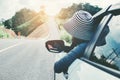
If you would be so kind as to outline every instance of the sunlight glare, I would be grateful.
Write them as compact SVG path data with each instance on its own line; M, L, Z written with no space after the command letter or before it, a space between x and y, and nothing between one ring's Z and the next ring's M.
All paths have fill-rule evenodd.
M55 16L58 12L58 10L54 8L51 8L47 7L46 10L46 14L50 15L51 16Z
M47 15L51 16L55 16L60 10L60 8L59 8L55 5L46 4L45 7L45 11Z

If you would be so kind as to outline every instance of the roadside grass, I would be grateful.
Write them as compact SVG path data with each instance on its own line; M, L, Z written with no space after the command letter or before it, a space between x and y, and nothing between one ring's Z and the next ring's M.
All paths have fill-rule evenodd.
M10 35L2 30L0 30L0 38L12 38Z
M9 36L7 33L0 29L0 38L8 38ZM0 23L0 27L4 27L3 24Z
M4 25L0 23L0 26L2 26Z
M72 36L67 32L66 31L63 27L64 26L61 26L60 35L60 39L65 41L65 44L69 46L70 44L71 46L72 40Z
M0 24L0 37L1 39L8 38L15 38L6 32L3 24Z

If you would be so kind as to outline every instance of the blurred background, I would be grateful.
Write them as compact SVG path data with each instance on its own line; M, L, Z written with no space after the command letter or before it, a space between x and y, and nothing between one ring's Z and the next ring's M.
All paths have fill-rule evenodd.
M41 29L39 26L45 23L49 20L50 17L53 17L55 20L57 24L60 31L61 37L61 39L66 40L69 44L71 41L71 36L67 33L66 32L63 28L63 24L69 19L70 19L75 12L81 10L85 10L89 12L93 15L99 11L103 8L104 8L110 5L110 4L114 4L119 2L119 0L99 0L64 0L28 0L1 0L0 3L0 38L3 39L9 38L12 39L30 38L34 38L36 39L41 37L41 35L44 36L49 35L48 30L45 26L45 28L41 27Z

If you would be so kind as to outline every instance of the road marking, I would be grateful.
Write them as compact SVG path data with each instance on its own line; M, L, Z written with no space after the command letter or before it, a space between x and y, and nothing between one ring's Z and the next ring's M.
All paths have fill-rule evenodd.
M23 43L19 43L8 47L1 50L0 49L0 53L9 49L19 45Z

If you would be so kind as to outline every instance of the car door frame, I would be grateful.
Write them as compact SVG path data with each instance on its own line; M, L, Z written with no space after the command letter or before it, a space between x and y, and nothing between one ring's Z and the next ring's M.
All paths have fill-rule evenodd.
M96 43L99 37L103 30L112 18L113 16L120 15L119 11L120 13L120 2L119 4L113 5L111 5L105 9L102 10L93 16L93 17L96 21L96 23L99 23L97 27L97 29L94 36L93 37L90 42L89 42L84 54L84 57L80 59L82 60L89 64L94 66L110 74L119 78L120 78L120 72L113 69L109 68L105 66L94 62L89 60L91 55L92 55L93 52L95 48ZM97 20L98 19L100 20Z

